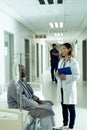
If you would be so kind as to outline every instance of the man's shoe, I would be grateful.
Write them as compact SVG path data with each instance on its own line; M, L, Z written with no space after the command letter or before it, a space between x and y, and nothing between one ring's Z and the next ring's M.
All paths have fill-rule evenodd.
M69 126L60 126L62 127L57 128L59 127L53 127L53 130L70 130L72 130L67 127ZM68 128L69 129L67 129L67 128Z
M55 84L57 84L57 80L55 80Z

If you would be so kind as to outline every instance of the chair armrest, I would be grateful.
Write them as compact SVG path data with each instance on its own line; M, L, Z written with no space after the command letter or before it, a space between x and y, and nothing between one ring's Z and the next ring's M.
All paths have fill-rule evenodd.
M9 130L13 130L11 129L16 130L16 129L19 130L23 130L23 115L21 111L13 109L0 109L0 129L7 130L8 129Z
M0 109L0 112L8 113L17 114L19 117L21 115L22 117L22 113L19 109L15 109L3 108L5 109Z

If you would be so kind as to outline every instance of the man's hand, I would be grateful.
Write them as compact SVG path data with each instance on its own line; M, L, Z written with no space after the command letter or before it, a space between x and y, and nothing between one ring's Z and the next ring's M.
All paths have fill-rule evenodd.
M53 51L52 55L57 56L59 56L59 54L54 52Z
M44 101L38 99L35 101L39 104L44 104Z

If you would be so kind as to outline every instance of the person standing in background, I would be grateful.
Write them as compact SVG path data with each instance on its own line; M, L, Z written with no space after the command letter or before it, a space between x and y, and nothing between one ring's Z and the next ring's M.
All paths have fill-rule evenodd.
M54 82L57 83L57 80L54 74L57 70L58 66L59 58L59 50L58 52L56 44L52 44L52 49L50 51L50 55L51 69L51 76L52 82L56 81Z
M74 126L75 122L76 114L75 106L77 102L77 94L76 81L79 79L80 75L79 65L78 63L72 55L72 47L70 43L65 43L61 45L61 51L62 57L59 63L58 68L58 69L63 68L63 69L67 67L70 67L71 71L71 74L62 74L64 73L59 74L57 70L56 75L58 82L58 90L59 100L61 103L62 109L63 121L63 125L59 128L62 130L64 129L71 130L75 127Z

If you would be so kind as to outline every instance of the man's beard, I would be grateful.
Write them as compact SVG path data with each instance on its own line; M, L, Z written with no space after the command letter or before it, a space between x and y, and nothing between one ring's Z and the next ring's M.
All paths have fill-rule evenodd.
M21 74L21 78L24 78L25 77L25 73L23 71Z

